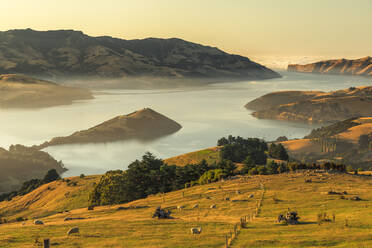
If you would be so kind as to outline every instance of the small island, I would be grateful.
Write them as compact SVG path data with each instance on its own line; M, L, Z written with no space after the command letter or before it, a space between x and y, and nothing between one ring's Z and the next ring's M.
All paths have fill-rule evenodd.
M127 115L121 115L86 130L76 132L69 136L63 137L57 137L37 147L41 149L51 146L67 144L98 143L132 139L149 140L154 139L171 134L179 130L183 127L176 122L157 112L149 108L146 108L136 111Z
M313 91L282 91L270 93L260 97L246 104L245 108L256 111L252 113L256 118L303 122L322 123L330 123L344 120L349 118L363 116L372 116L372 109L365 106L372 106L372 86L366 87L351 87L347 89L329 92Z
M73 101L80 100L85 100L94 98L89 90L85 89L64 86L51 82L19 74L2 74L0 77L0 107L5 108L39 108L72 104Z

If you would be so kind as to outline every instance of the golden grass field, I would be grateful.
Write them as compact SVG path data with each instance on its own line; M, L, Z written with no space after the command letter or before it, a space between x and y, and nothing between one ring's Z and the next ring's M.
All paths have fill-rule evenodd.
M71 179L77 182L77 186L66 186L66 182L54 182L25 196L16 198L11 202L0 203L0 214L8 210L18 201L18 213L8 213L7 219L11 221L20 216L31 219L24 222L17 222L0 225L0 247L36 247L35 240L42 241L43 238L50 238L53 247L225 247L225 238L242 216L249 215L254 211L263 192L261 182L264 186L264 194L258 216L248 223L247 228L239 229L237 237L230 243L232 247L372 247L372 177L343 174L313 173L290 173L278 175L241 177L235 179L189 188L164 194L155 195L119 206L133 207L123 210L118 210L119 205L98 207L91 211L87 210L87 198L91 185L100 177L94 176ZM278 214L288 209L296 210L301 218L299 225L283 225L275 222ZM174 219L160 220L151 218L153 211L158 205L173 210ZM335 213L335 222L317 223L317 214L325 212L330 216ZM340 192L347 191L346 198L358 195L363 201L340 199L340 195L326 195L329 190ZM66 232L72 227L80 227L80 235L67 236ZM191 235L190 228L200 226L204 229L200 235ZM45 225L37 226L33 224L32 217L43 220ZM86 219L65 221L64 217L77 217ZM181 212L176 209L178 205L186 206ZM21 201L30 203L22 209ZM199 208L191 209L195 203L199 203ZM70 210L70 212L55 213L55 211ZM312 179L312 183L305 183L305 179ZM68 192L69 197L61 198L61 196ZM211 204L216 204L216 209L209 208ZM51 195L57 196L54 202Z

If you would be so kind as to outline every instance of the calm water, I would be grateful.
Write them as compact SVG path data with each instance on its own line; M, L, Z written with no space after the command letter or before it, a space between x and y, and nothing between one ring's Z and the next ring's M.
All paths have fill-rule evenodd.
M221 83L207 86L203 88L179 90L116 90L99 92L94 100L77 102L72 105L55 107L37 110L0 110L0 147L7 147L12 144L23 144L28 145L39 144L53 137L68 135L75 131L88 128L101 122L122 114L126 114L145 107L149 107L179 122L183 127L180 131L172 135L150 142L145 143L136 141L118 142L101 144L67 145L51 147L44 149L58 160L62 160L69 170L64 176L78 175L82 173L89 174L99 174L111 169L125 169L130 162L141 157L148 150L161 158L165 158L215 145L218 138L231 134L247 137L257 137L271 140L283 135L291 138L302 137L315 127L310 125L268 120L259 120L251 116L249 111L242 107L250 100L272 91L293 89L300 90L333 90L362 85L372 85L372 81L365 78L355 77L315 75L281 72L283 78L264 81L249 81L230 83Z

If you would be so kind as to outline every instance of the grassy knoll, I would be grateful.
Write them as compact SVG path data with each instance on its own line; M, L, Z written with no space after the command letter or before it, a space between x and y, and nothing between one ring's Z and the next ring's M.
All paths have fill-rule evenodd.
M32 224L32 217L39 217L38 212L25 210L6 217L11 220L15 216L29 217L29 221L4 224L0 225L0 247L35 247L35 239L51 238L52 247L224 247L226 235L239 220L241 216L248 215L254 211L262 192L260 181L264 184L265 192L258 216L248 223L246 228L240 229L237 237L232 243L232 247L372 247L372 203L372 177L340 174L313 173L306 175L299 173L277 175L245 177L227 181L198 186L164 194L152 195L147 198L120 205L96 207L92 212L79 206L85 194L76 194L77 200L67 198L48 206L50 213L65 207L68 202L76 202L77 209L44 217L46 212L39 212L45 225L39 227ZM299 225L283 225L275 223L278 214L288 209L296 210L301 218ZM172 210L175 218L170 220L159 220L150 218L157 205ZM335 223L331 222L317 223L317 214L325 211L331 219L334 212L336 218ZM363 201L340 199L341 195L327 195L330 190L338 192L346 191L345 199L358 195ZM67 229L76 226L80 228L80 236L66 236ZM85 182L89 185L98 178L74 178L79 185ZM190 227L203 227L202 234L193 236L190 232ZM55 190L61 193L69 188L61 184ZM65 217L81 217L86 219L79 220L64 221ZM186 206L181 212L175 208L180 205ZM118 211L118 206L133 207ZM209 208L211 204L216 204L216 209ZM305 179L311 179L311 183L305 183ZM191 208L198 203L200 208ZM43 199L35 199L35 204Z
M218 147L213 147L209 148L184 154L170 158L164 160L167 164L171 165L184 166L188 164L197 164L201 162L202 160L206 160L207 163L210 164L218 163L220 160L220 151Z

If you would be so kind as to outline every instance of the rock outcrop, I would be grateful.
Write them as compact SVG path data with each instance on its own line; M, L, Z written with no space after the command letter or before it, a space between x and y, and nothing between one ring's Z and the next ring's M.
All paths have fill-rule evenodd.
M66 144L98 143L132 139L150 140L171 134L181 129L181 125L161 114L149 108L144 108L144 109L131 113L132 114L118 116L86 130L76 132L69 136L63 137L57 137L48 142L46 142L36 148L40 149L51 146Z
M91 37L79 31L67 30L45 31L36 31L28 29L25 30L11 30L0 33L0 73L20 73L40 76L44 78L54 78L58 79L73 78L120 78L134 76L167 77L178 78L199 78L210 79L214 78L233 79L266 79L280 77L279 74L242 56L229 54L214 47L205 46L185 41L177 38L165 39L152 38L131 40L118 39L106 36L98 37Z
M372 77L372 57L368 56L360 59L350 60L345 59L333 60L329 60L303 65L296 64L292 64L288 65L288 71L302 72L307 73L333 74L344 75L356 75Z
M299 91L286 91L270 93L254 100L246 104L245 107L252 110L256 110L252 115L258 118L282 120L290 121L311 122L332 122L341 121L349 118L363 116L372 116L372 109L365 107L372 105L372 86L368 87L351 87L348 89L329 92Z
M16 74L2 74L0 77L0 107L7 108L38 108L70 104L76 100L81 100L92 99L93 97L89 90L85 89L64 86L47 81L37 79L27 76Z

